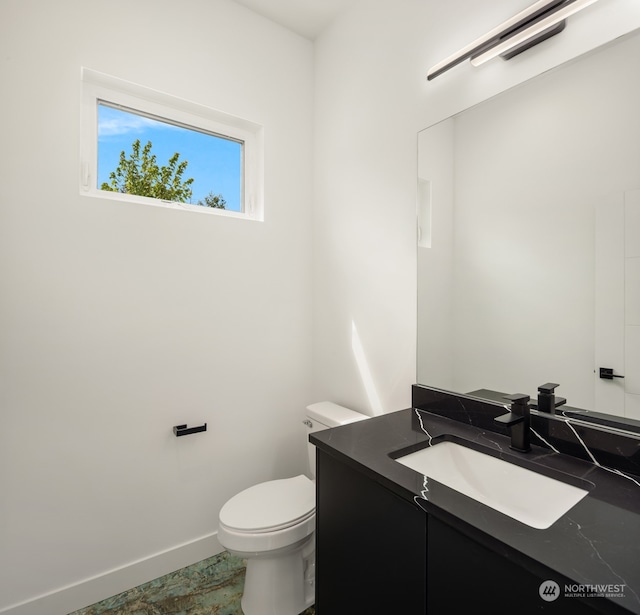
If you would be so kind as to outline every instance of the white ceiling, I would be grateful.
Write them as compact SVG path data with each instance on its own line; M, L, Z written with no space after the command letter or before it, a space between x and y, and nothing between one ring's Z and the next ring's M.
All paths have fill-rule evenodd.
M340 14L353 4L354 0L234 0L238 3L271 20L307 38L312 40Z

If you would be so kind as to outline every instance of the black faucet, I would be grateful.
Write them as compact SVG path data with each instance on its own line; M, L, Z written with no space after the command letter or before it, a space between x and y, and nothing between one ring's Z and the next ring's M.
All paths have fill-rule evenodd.
M555 408L566 403L566 398L556 397L554 392L555 388L559 386L559 384L553 383L546 383L538 387L538 391L537 408L539 411L553 414L555 413Z
M511 437L511 443L510 448L520 452L527 452L531 450L530 445L530 410L529 406L530 396L523 394L508 395L503 397L511 401L511 411L507 414L498 416L494 420L499 423L503 424L509 429Z

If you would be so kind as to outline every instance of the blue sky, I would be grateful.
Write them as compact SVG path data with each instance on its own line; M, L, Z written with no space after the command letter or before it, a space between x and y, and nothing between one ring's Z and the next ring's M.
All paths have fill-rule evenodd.
M152 142L152 153L156 155L158 166L166 165L170 157L176 152L180 153L179 161L188 160L188 165L182 179L194 177L192 203L196 204L199 199L203 199L209 192L222 195L226 201L226 210L241 211L241 143L161 122L139 115L100 104L98 108L98 188L104 181L109 182L109 173L117 168L121 150L130 155L132 143L139 138L143 147L148 141Z

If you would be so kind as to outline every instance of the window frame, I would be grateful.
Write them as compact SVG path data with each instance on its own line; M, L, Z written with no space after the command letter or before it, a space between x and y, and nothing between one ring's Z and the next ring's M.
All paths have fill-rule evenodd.
M125 202L144 204L187 211L264 221L263 184L263 127L253 122L192 102L83 67L81 72L82 88L81 114L80 191L82 195ZM97 185L98 171L98 108L99 102L129 112L135 112L187 128L242 142L243 146L241 192L242 212L212 208L186 203L168 201L137 195L100 190Z

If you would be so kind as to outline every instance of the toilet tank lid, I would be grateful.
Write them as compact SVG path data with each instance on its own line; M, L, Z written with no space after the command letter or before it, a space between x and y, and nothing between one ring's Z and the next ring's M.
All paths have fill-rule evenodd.
M325 401L312 404L307 407L307 416L315 420L328 427L333 427L350 423L370 418L368 416L354 411L339 405L332 402Z

